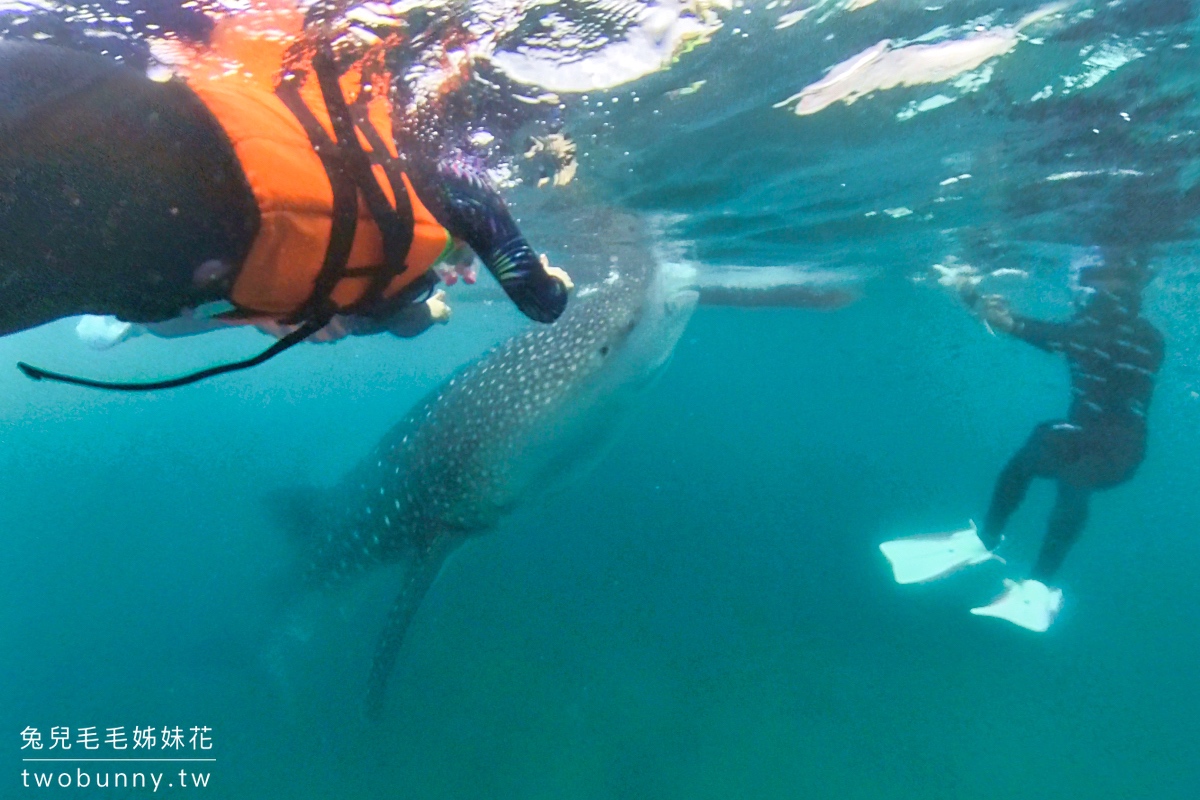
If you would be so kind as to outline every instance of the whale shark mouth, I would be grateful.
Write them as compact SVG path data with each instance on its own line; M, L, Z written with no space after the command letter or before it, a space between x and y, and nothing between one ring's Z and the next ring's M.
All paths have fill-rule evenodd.
M696 287L697 270L686 262L660 260L652 285L648 287L647 293L633 337L636 341L631 342L626 346L640 351L631 357L642 362L636 374L626 378L633 389L641 389L654 381L669 363L676 345L699 302L699 293Z

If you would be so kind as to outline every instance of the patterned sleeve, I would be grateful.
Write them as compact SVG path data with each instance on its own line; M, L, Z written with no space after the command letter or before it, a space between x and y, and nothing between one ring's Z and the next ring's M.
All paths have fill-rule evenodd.
M431 210L452 235L466 242L500 283L505 292L525 315L538 322L553 322L564 310L567 299L567 289L561 282L546 272L539 256L527 242L498 191L483 172L462 161L443 160L437 165L436 174L420 181L418 192L424 197L429 196L433 201Z
M1057 353L1064 351L1068 343L1069 326L1064 323L1052 322L1014 315L1014 326L1011 332L1012 335L1044 351Z

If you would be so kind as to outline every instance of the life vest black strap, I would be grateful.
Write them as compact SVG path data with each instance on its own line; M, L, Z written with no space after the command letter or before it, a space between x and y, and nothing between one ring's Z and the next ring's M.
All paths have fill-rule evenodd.
M414 218L406 187L393 178L394 170L385 169L396 204L394 209L376 180L369 157L360 145L357 136L357 128L361 127L372 146L376 159L386 164L388 152L364 112L356 120L343 96L332 49L328 42L322 42L313 57L312 64L332 126L349 170L381 234L384 253L384 267L376 271L363 295L349 310L369 309L380 300L392 279L406 271L405 259L411 247L414 233Z
M404 180L401 165L398 159L391 157L388 147L370 119L368 107L364 102L358 102L349 108L357 127L362 133L371 148L373 156L372 163L382 166L396 200L396 213L405 219L412 216L412 206ZM413 230L411 224L407 228Z
M399 274L408 268L403 260L411 246L415 231L415 224L411 201L401 165L398 159L391 157L390 152L382 137L371 122L367 103L359 101L349 108L355 123L369 144L372 154L371 163L382 167L396 202L394 215L401 220L400 228L406 237L402 242L404 249L400 257ZM378 276L364 296L374 302L381 298L388 282Z
M333 200L330 236L322 266L314 281L313 291L306 302L288 321L294 322L301 321L332 306L332 294L338 282L344 277L357 226L358 206L358 186L345 150L332 140L300 96L297 77L287 76L276 90L276 94L304 129L315 152L321 160L331 185Z

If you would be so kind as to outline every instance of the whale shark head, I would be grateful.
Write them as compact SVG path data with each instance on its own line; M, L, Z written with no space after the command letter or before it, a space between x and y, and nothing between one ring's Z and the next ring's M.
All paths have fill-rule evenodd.
M694 287L696 269L682 262L659 262L650 267L645 274L612 272L604 284L591 292L583 291L578 299L578 320L567 320L568 325L595 332L595 340L589 351L578 353L579 369L599 384L594 390L625 393L644 387L660 374L668 362L697 304L698 294ZM578 391L584 391L586 385L581 381Z
M649 288L643 307L642 320L642 334L650 341L645 343L655 355L649 361L650 366L656 376L667 363L697 306L699 294L695 287L697 274L695 267L685 262L675 261L661 261L654 280Z

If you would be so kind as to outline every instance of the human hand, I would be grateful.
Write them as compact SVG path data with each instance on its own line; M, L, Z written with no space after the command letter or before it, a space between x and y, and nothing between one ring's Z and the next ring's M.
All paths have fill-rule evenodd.
M955 291L965 299L974 294L976 288L982 279L975 268L966 264L961 264L950 258L948 264L933 264L933 269L938 275L937 281L940 285Z
M980 295L974 305L973 311L991 328L1006 333L1011 332L1015 326L1015 320L1005 298L999 294Z
M446 296L444 290L439 290L425 301L425 303L429 310L432 321L436 323L443 324L448 323L451 317L451 308L445 301Z
M541 264L545 272L552 277L560 281L568 292L574 289L574 284L568 273L563 269L551 266L546 255L542 254L540 257Z

